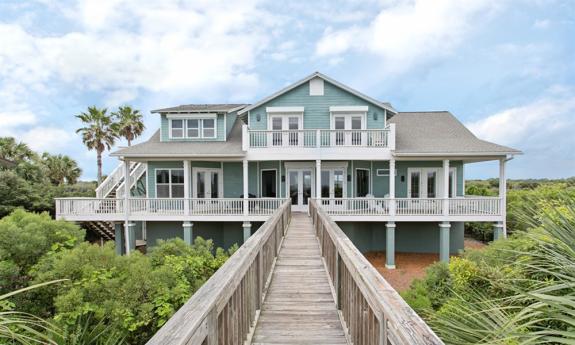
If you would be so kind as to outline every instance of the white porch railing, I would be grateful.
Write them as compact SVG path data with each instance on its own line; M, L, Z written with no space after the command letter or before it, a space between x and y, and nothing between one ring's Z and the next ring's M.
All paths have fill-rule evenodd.
M135 163L138 164L132 167L131 166L130 179L130 189L134 187L140 178L147 170L147 164L145 163ZM118 186L117 188L116 195L117 198L123 198L124 196L124 185L125 181L122 181Z
M248 136L245 149L278 148L294 147L303 148L349 147L370 147L394 149L394 126L389 126L384 129L342 130L307 129L295 130L255 130L245 129L244 134Z
M337 216L391 216L393 201L395 201L395 216L439 216L443 215L444 200L448 203L448 216L496 216L501 215L500 204L500 198L496 197L466 197L464 198L451 198L447 199L439 198L397 198L393 200L388 198L323 198L317 201L327 214Z
M160 198L132 198L128 200L129 216L216 216L220 217L245 215L252 216L263 216L270 215L281 206L285 199L267 198L248 199L247 206L247 213L244 212L244 198L228 198L206 199L196 198L192 199ZM102 198L58 198L56 202L56 217L61 218L73 217L73 218L113 215L124 215L124 199Z

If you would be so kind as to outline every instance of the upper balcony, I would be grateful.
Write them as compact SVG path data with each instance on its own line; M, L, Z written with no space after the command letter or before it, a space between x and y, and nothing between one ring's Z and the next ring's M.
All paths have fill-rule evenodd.
M253 130L244 124L242 128L242 148L248 155L250 160L269 159L269 154L282 154L289 159L315 159L320 157L324 159L339 159L351 155L357 159L361 159L363 155L367 159L372 159L376 149L380 158L386 159L391 150L395 150L395 124L389 124L385 129L342 130L336 129L311 129L289 130Z

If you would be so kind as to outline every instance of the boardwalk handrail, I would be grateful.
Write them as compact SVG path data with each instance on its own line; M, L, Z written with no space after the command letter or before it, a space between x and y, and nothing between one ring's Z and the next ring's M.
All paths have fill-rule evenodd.
M277 256L281 242L291 218L291 203L288 199L274 213L226 262L167 322L146 344L151 345L192 345L199 344L215 345L222 342L217 339L224 339L224 343L242 344L245 340L250 331L262 302L266 288L265 284L271 272L274 260Z
M429 345L435 345L444 344L441 340L376 270L361 253L335 222L317 204L317 200L310 200L310 211L330 280L336 295L336 301L349 336L353 344L360 344Z

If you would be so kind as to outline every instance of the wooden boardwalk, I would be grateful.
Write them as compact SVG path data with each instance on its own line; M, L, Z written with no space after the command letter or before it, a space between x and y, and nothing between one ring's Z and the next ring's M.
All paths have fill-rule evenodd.
M272 274L271 280L252 339L252 344L346 344L347 342L338 313L330 285L328 275L323 263L311 219L305 214L293 212L291 221L279 253L275 268Z

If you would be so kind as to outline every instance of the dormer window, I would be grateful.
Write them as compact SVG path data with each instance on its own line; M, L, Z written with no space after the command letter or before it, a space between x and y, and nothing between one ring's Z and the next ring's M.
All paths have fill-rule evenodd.
M168 115L170 128L170 139L212 139L217 137L216 120L216 114L179 114L177 115Z

